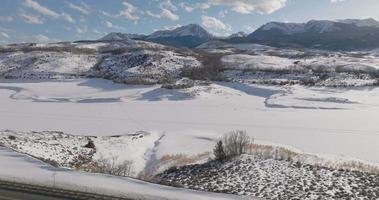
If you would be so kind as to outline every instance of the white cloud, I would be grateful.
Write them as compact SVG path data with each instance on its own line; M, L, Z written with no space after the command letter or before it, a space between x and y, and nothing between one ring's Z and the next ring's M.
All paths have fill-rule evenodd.
M182 8L188 12L191 12L196 9L200 9L204 10L210 8L210 5L207 3L197 3L191 4L182 2L182 3L179 4L181 8Z
M0 37L7 38L11 37L7 34L8 33L3 32L0 32Z
M44 19L39 16L28 13L24 12L26 11L21 10L19 13L19 15L23 20L25 22L31 24L44 24Z
M105 21L103 22L104 26L106 26L108 28L112 28L113 27L113 23L112 23L109 21Z
M136 15L135 14L137 10L137 8L133 5L125 1L121 4L123 4L125 8L123 9L125 10L120 11L119 16L126 17L126 18L135 22L137 22L139 19L140 18Z
M61 18L68 22L73 23L75 23L75 21L70 15L66 13L62 13L61 16Z
M232 7L232 10L239 13L244 14L249 14L254 12L262 14L269 14L284 7L287 1L288 0L209 0L209 3L213 5L219 5L228 6Z
M179 19L179 16L167 9L162 9L161 13L155 13L157 14L150 12L152 11L147 11L146 14L153 17L157 18L162 19L164 18L169 19L173 21L175 21Z
M331 0L332 3L336 3L346 1L344 0Z
M25 0L24 5L34 10L43 15L51 17L57 19L59 18L71 23L74 23L75 21L69 14L65 13L64 12L60 14L44 6L40 5L37 1L31 0Z
M13 21L13 17L11 16L0 16L0 21L3 22L9 22Z
M76 27L76 32L80 34L82 34L88 32L88 27L87 26L84 26L80 27Z
M202 25L207 28L210 28L220 30L227 32L231 32L232 30L231 26L227 24L224 23L218 19L217 18L204 15L202 17Z
M25 0L24 5L35 10L36 11L44 15L49 16L54 18L58 18L60 15L56 12L48 8L41 5L37 2L32 0Z
M89 5L84 3L83 1L81 4L81 5L70 3L68 3L68 5L69 7L82 13L82 14L89 15L90 13L90 9L91 9Z
M181 3L180 6L185 10L188 12L191 12L196 9L200 9L204 10L210 8L210 5L207 3L199 3L191 4L185 3Z
M170 1L172 0L167 0L159 4L160 7L163 11L163 9L167 9L172 11L176 11L177 9L177 7Z

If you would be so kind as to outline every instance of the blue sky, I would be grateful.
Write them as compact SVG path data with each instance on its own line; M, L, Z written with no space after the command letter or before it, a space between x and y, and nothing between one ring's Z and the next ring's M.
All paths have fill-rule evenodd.
M191 23L196 23L201 25L212 33L218 35L227 35L235 32L242 31L249 33L263 24L272 21L295 22L304 22L311 19L321 19L370 18L379 19L379 0L186 0L63 0L1 0L0 13L0 44L22 42L49 42L86 39L96 39L110 32L123 32L148 34L156 30L167 29Z

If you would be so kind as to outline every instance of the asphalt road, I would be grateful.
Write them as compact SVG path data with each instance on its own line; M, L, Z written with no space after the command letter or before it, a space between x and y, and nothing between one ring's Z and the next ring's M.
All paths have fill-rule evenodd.
M4 181L0 181L0 200L101 200L132 200L118 197L98 194L93 194L84 192L67 190L56 188L34 185Z
M10 190L0 189L0 199L3 200L67 200L67 198L60 198L49 196L42 195L38 194L29 193L20 191L14 191Z

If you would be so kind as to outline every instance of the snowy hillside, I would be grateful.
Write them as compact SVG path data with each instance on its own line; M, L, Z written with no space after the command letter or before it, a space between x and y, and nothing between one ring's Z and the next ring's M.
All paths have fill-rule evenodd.
M65 77L72 77L85 76L90 69L97 63L97 56L89 54L79 54L67 52L50 52L33 51L29 52L22 52L0 53L0 76L18 79L53 79Z
M376 199L379 195L379 176L372 174L353 171L336 170L308 165L290 161L282 161L271 159L263 159L258 157L246 155L240 157L224 163L216 161L203 164L185 166L180 168L173 168L159 175L158 181L163 184L206 191L219 192L249 196L261 197L267 199L323 199L327 200L340 199Z
M191 200L195 199L202 200L235 200L243 198L234 195L220 194L201 192L196 191L163 186L142 181L130 178L88 173L56 168L42 162L33 158L10 150L0 146L0 179L15 182L20 182L26 184L34 184L51 187L56 187L69 190L87 192L105 195L117 196L130 199L151 200Z
M115 165L119 165L125 162L130 162L131 168L126 175L136 177L144 169L149 158L149 152L154 146L154 142L161 136L155 133L139 132L122 135L104 137L86 136L77 136L65 134L61 132L54 132L50 131L25 133L21 132L7 131L0 131L0 143L4 146L12 149L18 152L24 153L40 159L56 166L70 168L87 171L97 171L93 166L105 160ZM90 140L94 143L94 147L86 147ZM23 144L18 143L23 140Z
M103 77L120 82L133 83L133 82L142 84L145 83L161 83L180 78L179 75L184 68L197 68L202 64L193 57L180 55L171 51L158 51L158 52L150 50L138 50L136 51L128 52L117 55L112 54L103 56L101 63L94 68L94 75L96 76Z

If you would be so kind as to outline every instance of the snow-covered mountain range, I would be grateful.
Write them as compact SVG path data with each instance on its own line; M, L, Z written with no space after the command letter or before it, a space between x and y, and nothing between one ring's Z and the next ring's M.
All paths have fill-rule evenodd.
M358 19L328 20L312 20L305 23L295 23L273 22L266 23L255 31L249 34L242 32L238 32L224 38L216 37L211 34L205 29L199 25L195 24L191 24L179 27L172 30L159 30L149 35L145 35L122 33L111 33L98 40L103 41L111 41L132 39L143 40L162 44L177 47L181 47L194 48L206 42L217 40L232 43L255 43L280 47L287 46L309 47L313 48L339 50L351 50L374 49L379 47L379 22L371 18L366 19Z
M271 22L264 25L246 37L246 41L269 45L273 46L286 47L290 46L307 47L334 50L352 50L373 49L379 47L379 23L373 19L365 19L361 20L355 19L348 19L346 20L339 20L335 21L325 20L312 20L306 23L293 23Z

